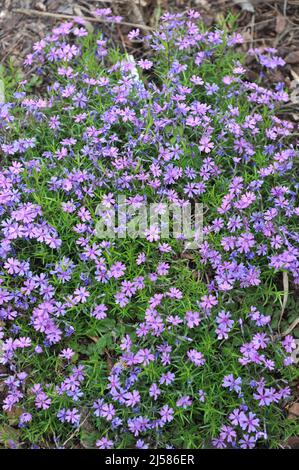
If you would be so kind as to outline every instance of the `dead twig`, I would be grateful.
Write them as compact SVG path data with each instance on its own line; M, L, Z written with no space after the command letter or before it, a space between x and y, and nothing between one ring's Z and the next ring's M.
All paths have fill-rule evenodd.
M77 435L80 429L89 417L90 414L88 413L86 416L75 430L62 445L62 447L66 447L65 446L73 437Z
M136 19L139 24L143 24L144 26L145 22L143 16L139 7L133 0L129 0L129 4L133 15L134 19Z

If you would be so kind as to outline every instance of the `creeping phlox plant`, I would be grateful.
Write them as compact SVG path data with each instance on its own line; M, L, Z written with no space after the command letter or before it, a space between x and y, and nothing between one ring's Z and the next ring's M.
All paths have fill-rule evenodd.
M273 314L279 311L285 294L281 279L288 279L290 288L299 284L298 187L296 180L296 148L290 139L295 125L275 116L275 109L289 99L281 83L270 89L246 80L242 56L234 50L243 38L225 28L208 31L201 25L198 13L191 11L186 14L164 14L157 32L143 38L137 29L129 33L130 40L146 43L147 58L133 60L110 47L103 36L88 33L82 20L64 23L37 44L24 63L40 77L39 95L34 95L29 81L20 81L10 100L0 104L0 123L2 163L0 175L0 284L1 374L4 386L1 438L5 446L129 448L275 447L299 430L295 422L286 418L287 403L292 399L292 384L298 375L294 361L295 339L273 324ZM143 203L203 203L203 239L197 249L185 251L183 237L162 239L158 226L148 228L145 238L97 237L98 205L105 208L101 215L110 219L119 195L125 195L127 207L134 211ZM249 51L266 68L280 67L284 63L271 49ZM97 10L99 16L112 19L110 9Z

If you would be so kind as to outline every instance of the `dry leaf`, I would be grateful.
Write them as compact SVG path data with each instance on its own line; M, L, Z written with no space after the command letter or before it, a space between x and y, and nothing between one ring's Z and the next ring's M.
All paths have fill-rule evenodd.
M290 95L290 101L294 104L299 104L299 88L297 87Z
M290 52L285 58L286 63L291 64L295 64L299 63L299 50L295 50L297 51Z
M196 0L195 3L197 5L201 7L207 11L211 10L210 9L210 5L207 0Z
M297 437L293 436L295 437L291 437L286 441L286 445L293 449L299 449L299 437Z
M92 336L88 336L89 340L90 339L95 343L97 343L99 339L99 337Z
M290 95L290 99L291 103L295 104L295 105L299 104L299 75L293 70L291 70L291 74L293 78L290 85L290 90L292 90L291 94Z
M295 418L299 417L299 403L295 403L291 405L288 410L289 414L288 415L289 418Z
M291 83L291 89L292 89L296 88L299 84L299 75L295 72L296 71L292 69L291 72L291 74L294 80Z
M14 406L11 410L6 412L6 416L8 417L9 425L14 425L18 424L19 418L22 414L24 411L25 410L20 407Z
M38 2L35 4L35 8L41 11L45 12L46 10L46 5L45 7L44 3L40 2Z

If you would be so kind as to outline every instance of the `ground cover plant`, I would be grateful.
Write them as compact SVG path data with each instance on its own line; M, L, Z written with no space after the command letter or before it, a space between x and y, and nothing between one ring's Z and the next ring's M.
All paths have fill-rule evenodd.
M280 82L272 89L245 80L244 57L234 49L243 39L225 24L211 31L204 28L196 11L183 14L164 14L158 30L149 37L134 29L129 38L146 42L149 56L137 61L115 49L106 38L89 33L79 18L56 27L50 35L35 45L24 66L35 65L36 76L14 84L15 77L5 75L6 101L0 104L2 166L0 176L1 257L0 288L1 356L4 391L0 438L5 447L61 447L136 448L277 447L289 437L298 434L298 423L286 418L286 406L293 401L292 385L298 376L293 352L297 345L282 320L287 301L296 305L292 293L299 281L297 156L294 124L276 116L276 108L289 99ZM99 238L96 228L100 216L109 223L117 206L118 195L125 196L129 220L142 204L151 202L183 205L193 202L203 203L203 239L198 248L186 251L184 238L162 240L159 226L148 227L143 238ZM249 51L265 69L283 66L283 61L272 49ZM99 16L116 22L108 8L97 11Z

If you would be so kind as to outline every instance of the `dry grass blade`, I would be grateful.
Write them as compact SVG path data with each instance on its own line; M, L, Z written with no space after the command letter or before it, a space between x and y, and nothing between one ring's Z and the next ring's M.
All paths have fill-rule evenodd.
M280 327L284 312L287 304L289 292L289 281L288 274L285 270L283 273L283 288L284 290L283 299L280 317L278 324L278 330L280 333Z

